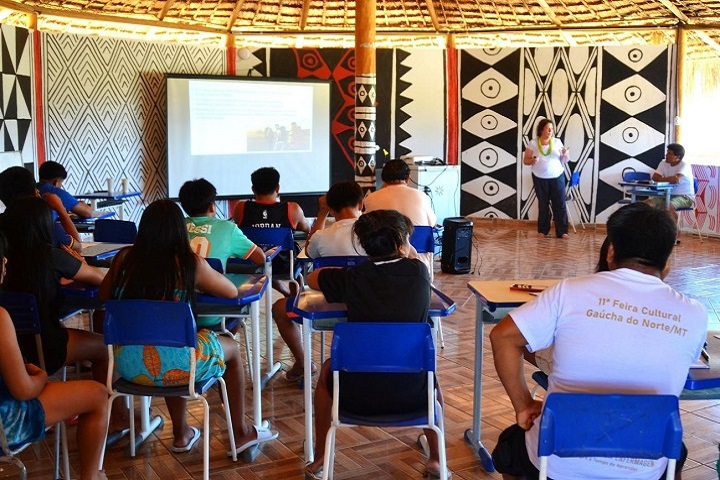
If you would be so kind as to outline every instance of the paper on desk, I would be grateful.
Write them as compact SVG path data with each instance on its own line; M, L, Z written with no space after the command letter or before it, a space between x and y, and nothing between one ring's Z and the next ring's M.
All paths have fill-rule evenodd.
M702 359L698 359L690 365L690 369L708 369L711 367Z

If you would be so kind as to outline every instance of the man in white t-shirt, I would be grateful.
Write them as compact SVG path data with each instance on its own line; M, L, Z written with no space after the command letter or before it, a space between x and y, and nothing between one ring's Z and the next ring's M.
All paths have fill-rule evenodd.
M387 162L382 169L382 187L378 190L369 194L365 198L365 212L388 209L398 211L408 217L414 225L435 227L437 221L437 217L432 208L430 197L424 193L408 185L410 173L410 167L402 160L394 159ZM432 281L433 277L433 253L429 252L416 255L428 268Z
M537 476L539 420L543 402L532 399L523 372L523 348L533 352L553 345L553 369L549 376L548 392L576 392L666 394L679 395L682 391L689 367L699 356L707 334L707 313L702 305L678 292L661 280L667 273L667 261L675 241L676 225L667 211L639 202L622 207L609 218L607 228L610 243L607 256L610 271L564 280L543 292L538 298L516 309L495 326L490 335L495 367L515 410L517 423L503 432L493 453L495 466L505 479ZM590 458L562 458L550 456L548 476L555 479L628 478L655 480L660 479L667 465L667 458L639 463L606 457L600 463ZM680 472L687 450L683 447L683 457L676 470Z
M311 258L334 256L367 256L353 232L353 227L357 219L362 213L363 199L364 195L362 189L357 182L350 181L337 183L331 186L326 195L320 197L318 215L309 235L306 245L306 253ZM304 353L298 324L291 319L287 311L288 305L292 305L294 297L280 299L273 304L272 313L279 332L291 351L296 362L285 374L287 381L298 381L304 374ZM329 214L333 214L335 221L325 229L326 221Z
M691 165L683 160L686 151L682 145L676 143L672 143L667 146L666 157L661 161L652 176L652 180L659 182L668 182L676 185L672 191L670 203L672 212L676 208L684 207L688 208L693 206L695 202L695 198L694 179ZM657 205L664 205L662 197L653 197L653 201L661 202Z

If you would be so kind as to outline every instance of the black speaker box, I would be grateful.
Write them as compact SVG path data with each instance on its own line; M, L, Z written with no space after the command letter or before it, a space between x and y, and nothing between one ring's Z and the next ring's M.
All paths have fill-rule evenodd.
M441 262L441 270L446 273L461 274L470 272L472 242L473 234L473 222L463 217L449 217L444 220L443 225L442 249Z

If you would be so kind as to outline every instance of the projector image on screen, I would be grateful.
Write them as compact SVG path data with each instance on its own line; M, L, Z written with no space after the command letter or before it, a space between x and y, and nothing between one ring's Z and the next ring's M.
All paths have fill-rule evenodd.
M183 182L202 177L214 184L220 197L229 198L253 195L250 178L251 173L259 168L272 166L280 172L281 194L325 193L328 189L330 180L330 83L325 81L250 79L243 77L220 77L167 75L168 198L176 198Z

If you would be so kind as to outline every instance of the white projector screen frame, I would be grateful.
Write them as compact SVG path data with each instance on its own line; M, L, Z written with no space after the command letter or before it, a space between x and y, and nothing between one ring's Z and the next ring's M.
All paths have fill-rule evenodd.
M282 80L239 77L223 77L168 75L166 79L167 95L167 158L168 198L177 198L180 187L187 180L204 178L214 184L220 198L236 198L252 195L250 174L258 168L272 166L280 172L280 194L323 194L328 190L330 181L330 83L325 81Z

